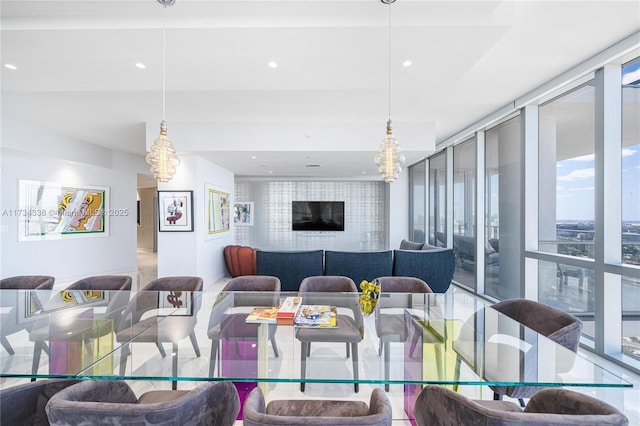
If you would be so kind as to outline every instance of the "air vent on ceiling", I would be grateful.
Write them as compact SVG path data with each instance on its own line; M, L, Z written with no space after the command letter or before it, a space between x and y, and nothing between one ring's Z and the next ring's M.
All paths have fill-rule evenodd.
M322 167L318 164L306 164L306 167L309 168L319 168Z

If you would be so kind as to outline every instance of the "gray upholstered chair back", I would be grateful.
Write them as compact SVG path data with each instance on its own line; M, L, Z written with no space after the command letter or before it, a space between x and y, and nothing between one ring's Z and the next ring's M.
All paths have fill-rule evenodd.
M212 382L201 385L190 391L150 391L138 398L126 382L107 380L87 380L60 391L52 397L45 408L51 425L70 426L96 424L111 424L198 425L215 425L220 426L233 425L240 408L240 403L236 387L231 382Z
M369 405L362 401L336 400L315 400L311 399L299 400L273 400L267 406L261 388L254 388L248 396L243 407L243 426L291 425L348 425L387 426L392 424L392 408L386 394L379 389L374 389L371 395Z
M78 382L79 380L49 379L13 386L0 390L0 424L4 426L30 426L34 425L45 426L49 424L45 410L46 404L53 395L61 390Z
M124 309L129 301L132 284L132 277L123 275L105 275L101 276L92 276L76 281L65 289L70 290L81 290L85 291L94 290L98 291L101 290L109 292L109 299L106 312L101 319L113 319L113 329L117 331L119 327L119 323Z
M167 277L159 278L150 282L139 291L131 301L125 311L124 316L126 324L121 324L120 328L127 327L140 321L141 318L144 313L158 308L158 291L192 291L190 292L202 291L203 287L203 281L201 277L183 276L176 276L174 277ZM194 297L194 305L193 309L196 313L201 306L201 297ZM191 318L194 322L196 317L194 314Z
M491 307L506 315L539 333L575 352L577 351L581 334L582 327L582 323L579 319L572 315L550 306L536 301L524 299L508 299L492 305Z
M334 293L351 293L351 295L342 295L331 298L331 304L339 307L348 308L358 312L360 319L355 320L362 325L362 314L359 307L358 296L358 290L354 282L350 278L343 276L312 276L302 280L300 287L299 294L303 297L302 304L317 304L324 305L328 304L326 295L318 294L313 293L323 293L327 292Z
M66 288L68 290L101 290L108 291L127 290L131 290L132 280L131 276L119 275L102 275L100 276L95 276L84 278L73 283Z
M624 426L628 425L628 419L615 407L587 395L572 391L558 388L541 390L532 397L524 411L515 403L504 401L473 400L453 391L440 386L430 385L423 389L416 400L413 413L418 426L447 426L470 425L510 426L535 425L553 426L570 425L593 426L615 425Z
M393 276L377 277L377 279L380 283L381 287L381 293L432 293L431 289L426 282L421 279L415 277Z
M260 275L254 275L252 276L242 276L231 279L223 288L222 292L232 291L233 292L247 292L247 294L234 294L234 306L278 306L279 302L279 296L281 285L280 281L277 277Z
M45 290L51 290L55 282L55 278L51 276L13 276L15 277L10 277L0 280L0 289L22 289Z

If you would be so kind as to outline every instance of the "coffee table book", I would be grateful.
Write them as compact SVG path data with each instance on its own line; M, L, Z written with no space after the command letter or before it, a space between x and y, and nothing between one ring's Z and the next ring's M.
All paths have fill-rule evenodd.
M248 323L276 323L276 316L278 311L278 307L256 307L247 315L245 322Z
M279 308L277 314L277 325L294 325L294 319L297 312L300 306L301 302L301 297L286 297Z

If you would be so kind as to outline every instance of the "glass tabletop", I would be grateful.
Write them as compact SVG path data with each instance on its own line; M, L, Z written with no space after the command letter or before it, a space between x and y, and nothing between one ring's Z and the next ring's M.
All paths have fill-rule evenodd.
M301 327L270 322L246 323L246 316L257 306L278 306L287 297L297 297L298 293L216 292L83 292L69 294L53 291L1 290L2 309L2 337L12 342L14 354L2 350L0 357L0 377L50 378L55 377L143 380L384 384L423 384L522 386L576 386L633 387L629 382L491 308L482 300L460 293L434 294L382 293L374 313L364 316L360 310L357 293L301 293L303 305L336 306L336 327Z

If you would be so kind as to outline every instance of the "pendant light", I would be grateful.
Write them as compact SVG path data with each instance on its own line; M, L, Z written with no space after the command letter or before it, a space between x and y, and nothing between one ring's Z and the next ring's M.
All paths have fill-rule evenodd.
M150 164L150 170L158 181L163 182L167 182L171 180L176 172L176 168L180 162L172 143L166 136L167 135L165 118L166 80L166 32L165 23L166 7L175 4L175 0L156 0L164 6L163 15L163 71L162 78L162 118L159 137L154 141L150 151L146 156L147 163Z
M396 0L381 0L381 3L389 5L388 14L389 21L388 38L388 97L388 119L386 125L386 135L381 144L375 157L375 161L378 166L378 171L386 183L390 183L397 179L405 162L405 157L398 142L393 135L391 115L391 19L391 5Z

